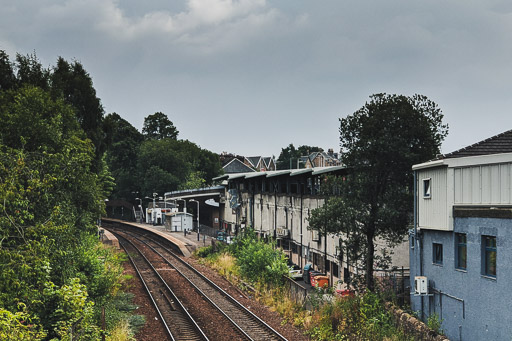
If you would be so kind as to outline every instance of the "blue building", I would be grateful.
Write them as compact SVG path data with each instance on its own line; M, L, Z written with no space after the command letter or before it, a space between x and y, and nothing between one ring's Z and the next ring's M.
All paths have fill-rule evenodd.
M410 231L411 307L425 320L435 312L442 320L442 329L451 340L512 340L512 259L512 130L511 130L468 147L440 157L435 160L413 166L416 190L415 201L414 229Z

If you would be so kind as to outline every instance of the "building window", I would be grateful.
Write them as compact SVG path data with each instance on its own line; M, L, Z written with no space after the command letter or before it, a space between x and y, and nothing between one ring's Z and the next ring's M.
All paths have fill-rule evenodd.
M423 197L426 198L431 198L431 178L427 178L429 179L423 179Z
M333 262L331 263L332 265L332 275L336 277L340 278L339 267L337 263Z
M496 277L497 255L496 240L496 236L482 236L483 254L483 273L487 276Z
M443 263L443 245L438 243L433 243L433 263L435 264L442 265Z
M457 233L456 236L456 268L465 270L467 267L467 238L466 234Z

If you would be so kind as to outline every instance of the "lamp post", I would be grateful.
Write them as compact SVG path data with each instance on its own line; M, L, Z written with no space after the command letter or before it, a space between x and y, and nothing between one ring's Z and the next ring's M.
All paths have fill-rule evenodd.
M147 197L144 198L149 199L153 199L153 205L151 214L152 220L152 224L155 225L155 219L156 215L155 212L156 202L156 198L158 195L158 193L153 193L153 198Z
M186 213L186 199L177 198L176 201L183 201L184 203L184 205L183 212ZM185 230L183 226L183 215L181 215L181 226L182 230Z
M140 204L139 205L140 210L139 223L142 223L143 215L142 199L140 198L135 198L135 200L139 200Z
M156 205L156 198L158 195L158 193L154 192L153 195L153 203L152 216L153 226L157 225L156 224L156 209L155 211Z
M193 199L189 200L192 202L196 202L197 204L197 239L199 242L200 238L200 232L199 215L199 203L200 205L199 201Z

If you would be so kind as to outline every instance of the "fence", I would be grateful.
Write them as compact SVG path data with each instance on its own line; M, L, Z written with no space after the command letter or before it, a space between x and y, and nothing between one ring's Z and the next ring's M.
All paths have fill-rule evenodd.
M217 232L220 231L219 229L210 227L206 225L200 224L200 234L206 235L212 237L212 238L216 238L217 236Z
M410 304L410 269L402 267L397 269L397 268L390 270L381 270L376 276L376 283L379 290L385 295L387 295L389 300L394 300L398 305L402 307Z

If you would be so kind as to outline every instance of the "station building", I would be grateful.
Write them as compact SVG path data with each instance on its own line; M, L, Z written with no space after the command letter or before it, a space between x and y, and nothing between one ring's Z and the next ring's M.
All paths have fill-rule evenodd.
M278 244L293 262L303 268L306 263L312 263L315 269L326 273L331 284L335 284L339 280L348 281L351 274L356 273L360 270L342 252L340 246L340 237L332 235L320 235L318 231L308 229L309 224L308 219L313 209L321 207L325 199L320 193L321 181L328 175L343 176L348 170L343 166L332 166L301 169L227 174L213 179L225 185L225 192L221 195L219 204L220 227L236 235L240 230L249 227L253 228L262 238L269 237L275 238ZM408 268L409 257L408 252L407 237L405 243L395 248L392 262L394 266ZM384 243L377 242L377 249L383 249Z

